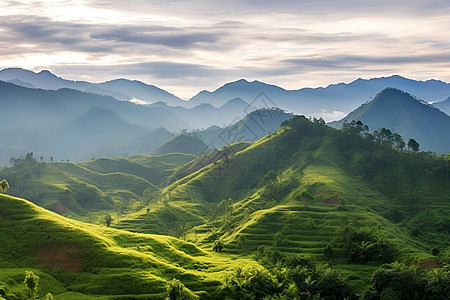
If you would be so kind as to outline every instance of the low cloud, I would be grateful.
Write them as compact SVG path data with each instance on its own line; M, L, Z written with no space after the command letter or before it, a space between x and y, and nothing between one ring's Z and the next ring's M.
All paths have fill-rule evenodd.
M335 121L340 120L346 116L347 114L344 112L335 110L331 111L328 111L324 109L323 109L319 112L311 115L314 117L318 118L322 118L327 122Z

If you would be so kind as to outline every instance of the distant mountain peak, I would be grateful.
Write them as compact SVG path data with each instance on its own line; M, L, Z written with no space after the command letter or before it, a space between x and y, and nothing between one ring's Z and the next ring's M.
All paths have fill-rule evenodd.
M450 141L447 137L450 126L450 117L443 112L426 102L417 98L409 93L394 87L389 87L384 89L375 96L372 101L362 105L350 113L345 117L339 121L329 123L332 127L340 128L345 120L349 122L353 120L359 120L369 127L371 131L381 128L386 128L398 133L406 140L412 138L419 142L422 150L440 153L448 153L450 150Z

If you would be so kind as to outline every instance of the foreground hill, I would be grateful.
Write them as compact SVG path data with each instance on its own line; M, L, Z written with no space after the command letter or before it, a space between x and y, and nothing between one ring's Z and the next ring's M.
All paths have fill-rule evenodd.
M344 121L350 122L359 120L369 127L371 131L379 129L383 127L398 133L407 141L411 138L415 139L420 145L420 149L424 151L431 151L439 153L450 153L450 140L447 133L450 132L450 116L431 106L420 101L409 94L396 89L389 88L384 90L375 96L373 100L368 103L361 106L339 121L329 123L332 127L341 128Z
M167 285L175 278L179 280L186 286L185 293L195 298L194 293L203 298L210 298L216 293L221 281L237 267L252 265L257 266L254 261L246 259L231 259L222 255L201 250L194 245L171 237L131 233L71 220L47 211L26 200L0 194L0 239L2 243L0 250L0 286L6 299L25 299L27 294L23 281L26 270L32 270L40 277L38 294L39 298L51 292L56 299L165 299Z

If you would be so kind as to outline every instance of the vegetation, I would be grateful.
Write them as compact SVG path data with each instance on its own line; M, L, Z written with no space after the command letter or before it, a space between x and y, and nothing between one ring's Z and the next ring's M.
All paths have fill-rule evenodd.
M241 299L394 299L445 298L448 292L450 200L448 157L406 149L404 138L384 127L370 134L367 126L358 121L346 123L342 130L330 129L323 121L299 116L283 123L283 127L254 143L237 143L197 156L182 154L168 154L160 156L133 156L123 159L98 159L82 163L31 163L0 169L0 175L11 182L9 193L27 198L41 206L52 208L59 202L77 219L98 219L88 224L54 214L21 199L4 195L0 197L0 252L1 261L0 284L10 298L20 298L24 291L19 289L25 267L40 277L38 298L50 293L58 299L82 299L86 296L164 299L224 298ZM17 280L16 270L21 270L21 280Z
M8 181L7 183L6 179L4 179L0 182L0 186L3 194L5 194L8 188L10 187Z
M38 288L39 280L39 276L35 275L32 271L27 271L26 270L25 275L24 283L28 290L28 298L34 299L36 297Z

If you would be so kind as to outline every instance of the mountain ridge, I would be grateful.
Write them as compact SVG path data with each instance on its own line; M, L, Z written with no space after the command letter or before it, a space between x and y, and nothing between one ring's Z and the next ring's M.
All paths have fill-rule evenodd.
M420 100L403 91L392 88L387 88L376 95L372 101L362 105L340 120L328 124L336 128L341 128L345 120L348 122L359 120L369 127L371 131L377 130L383 127L400 134L406 140L413 138L421 145L421 150L426 151L431 151L443 154L450 152L450 141L447 134L450 130L450 116L431 105Z

